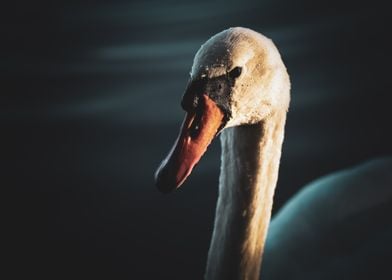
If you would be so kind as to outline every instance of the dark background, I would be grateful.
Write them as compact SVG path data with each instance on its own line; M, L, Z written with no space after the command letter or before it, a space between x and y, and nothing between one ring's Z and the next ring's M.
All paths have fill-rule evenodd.
M88 1L18 2L3 10L1 67L3 79L0 101L2 135L1 156L3 164L0 187L5 190L3 220L5 266L16 279L22 275L38 276L45 279L71 278L142 279L202 279L212 227L217 191L220 152L219 141L215 141L183 188L171 195L162 195L154 188L153 173L175 140L183 115L179 103L188 78L194 54L210 36L231 26L249 27L270 37L277 44L292 80L292 100L288 119L279 180L275 198L274 213L303 185L320 176L376 156L391 154L390 113L391 78L390 73L390 15L385 4L379 1L216 1Z

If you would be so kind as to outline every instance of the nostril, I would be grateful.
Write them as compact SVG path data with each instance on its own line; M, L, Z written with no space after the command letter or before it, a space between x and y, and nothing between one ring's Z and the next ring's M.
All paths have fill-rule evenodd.
M196 124L190 128L190 137L193 139L197 137L199 133L199 126L200 125Z

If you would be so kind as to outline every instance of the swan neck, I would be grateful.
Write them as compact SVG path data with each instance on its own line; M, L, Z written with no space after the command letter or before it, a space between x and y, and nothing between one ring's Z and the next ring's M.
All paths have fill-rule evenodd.
M246 279L251 280L259 278L262 254L271 214L274 190L276 186L284 132L286 112L276 112L263 122L251 125L233 127L225 130L221 136L222 153L221 162L221 171L219 183L219 194L216 211L214 230L208 256L206 280L215 279Z

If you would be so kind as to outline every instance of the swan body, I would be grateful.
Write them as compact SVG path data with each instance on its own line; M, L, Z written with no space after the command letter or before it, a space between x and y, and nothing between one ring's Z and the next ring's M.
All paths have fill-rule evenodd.
M386 275L390 274L390 260L392 256L392 225L389 221L392 208L392 158L385 157L370 160L358 165L323 177L307 185L286 204L273 219L270 226L264 254L263 267L261 278L267 280L299 279L303 280L312 279L385 279Z
M219 184L219 193L213 234L209 251L205 278L214 280L225 279L258 279L263 249L271 213L273 196L277 180L286 116L290 99L290 83L288 74L277 49L270 39L252 30L245 28L237 27L225 30L210 38L199 50L195 56L188 85L182 101L182 106L187 113L178 138L170 153L162 162L156 173L156 182L159 189L164 192L168 192L180 186L188 176L214 137L221 132L222 156Z

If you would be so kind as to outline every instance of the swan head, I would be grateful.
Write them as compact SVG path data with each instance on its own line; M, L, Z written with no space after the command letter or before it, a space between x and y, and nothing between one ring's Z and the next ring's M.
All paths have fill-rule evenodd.
M235 27L223 31L215 35L202 45L195 56L188 83L181 104L183 108L187 113L178 138L174 146L167 157L163 160L155 175L157 187L163 192L168 192L179 187L183 183L206 150L208 146L216 135L225 128L235 126L259 123L267 119L277 110L287 111L290 99L289 94L290 83L288 75L279 53L271 40L252 30L240 27Z

